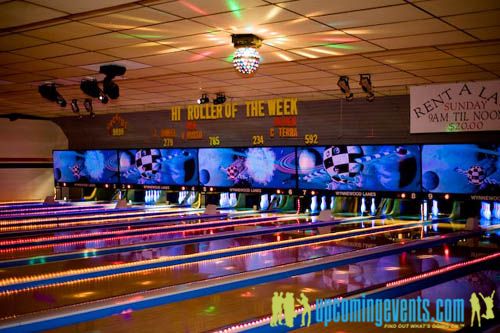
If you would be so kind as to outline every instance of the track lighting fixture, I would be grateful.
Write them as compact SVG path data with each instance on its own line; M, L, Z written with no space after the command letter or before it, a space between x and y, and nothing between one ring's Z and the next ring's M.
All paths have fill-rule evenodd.
M367 98L366 96L367 101L371 102L373 101L375 97L371 80L371 75L369 74L360 74L360 81L359 83L365 93L367 93Z
M67 105L67 102L57 90L56 84L52 82L44 82L46 83L40 85L38 90L42 97L43 97L51 101L56 102L59 106L64 107Z
M215 105L222 104L226 102L226 97L224 93L218 93L217 92L216 97L213 101L214 106Z
M80 88L82 92L89 96L94 98L98 98L101 103L104 104L108 103L108 98L101 89L98 84L97 79L91 77L87 77L87 78L81 80Z
M347 76L341 76L338 81L337 84L341 90L345 95L346 100L348 101L352 101L353 99L353 94L351 91L349 84L349 77Z
M200 104L206 104L210 102L209 98L208 98L207 94L202 94L201 98L197 100L197 103Z
M105 95L112 99L117 99L119 96L119 87L113 80L116 76L120 76L124 75L126 71L126 67L120 65L114 64L110 64L108 65L104 65L100 66L100 73L107 75L103 81L103 91Z

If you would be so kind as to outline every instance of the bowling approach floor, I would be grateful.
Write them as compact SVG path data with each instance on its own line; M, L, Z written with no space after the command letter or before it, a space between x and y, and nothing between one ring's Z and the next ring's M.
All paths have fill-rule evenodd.
M336 217L331 221L322 222L313 217L293 214L223 211L218 215L206 215L200 210L178 208L136 209L110 213L104 205L75 211L74 205L67 209L60 207L48 209L50 217L42 217L43 209L35 206L21 212L19 207L0 207L0 225L9 229L0 236L0 332L16 327L22 331L53 329L58 332L195 332L239 329L239 324L257 329L267 326L271 310L270 301L273 291L306 292L310 300L356 294L398 281L483 258L494 257L500 244L496 232L497 225L491 225L481 232L463 231L463 224L440 220L421 221L417 219L377 218L368 216ZM482 271L461 276L448 282L463 290L467 281L480 279L482 285L498 287L499 281L493 278L498 272L482 268ZM437 283L417 291L399 291L400 296L432 294L450 288ZM317 323L306 330L319 331L324 328ZM347 326L345 332L355 332L354 326ZM38 224L36 228L24 227Z

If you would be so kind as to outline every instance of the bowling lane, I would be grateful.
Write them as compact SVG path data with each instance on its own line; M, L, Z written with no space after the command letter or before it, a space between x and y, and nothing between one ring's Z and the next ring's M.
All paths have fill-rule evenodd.
M254 227L267 227L297 223L297 219L281 217L278 219L271 216L265 217L244 215L246 216L236 216L229 219L218 217L193 220L177 220L154 224L137 224L133 226L127 226L111 228L95 228L84 231L81 230L55 233L34 238L19 238L0 241L0 260L35 257L33 261L40 262L39 257L54 254L58 254L91 249L101 249L142 243L163 241L188 237L193 237L211 233L213 234L223 232L234 231L247 225ZM23 243L41 241L49 242L48 244L19 246ZM208 228L207 223L212 225L225 224L225 226ZM89 237L90 239L79 241L73 241L78 237ZM52 243L49 241L58 239L68 241ZM185 232L179 229L185 227ZM92 235L98 236L92 239ZM17 245L12 248L11 244Z
M394 280L411 276L470 258L474 254L465 252L455 256L453 249L447 257L442 246L434 248L402 253L398 255L391 255L338 267L292 277L197 298L126 313L111 316L93 321L72 325L58 329L51 332L89 332L105 328L105 332L158 332L157 327L168 327L170 332L198 332L212 330L251 319L269 315L271 311L271 298L274 291L292 292L297 296L303 291L311 302L317 298L335 297L340 295ZM186 320L185 312L189 312L189 320ZM131 297L140 297L139 293Z
M399 236L403 230L353 237L346 236L344 239L252 253L208 260L191 263L145 270L117 275L90 279L75 282L5 293L0 294L0 313L2 317L17 313L27 313L40 310L137 292L169 286L245 272L322 257L329 256L352 251L401 241ZM161 255L168 256L182 255L199 251L204 252L216 249L227 249L234 250L236 246L245 246L258 244L263 241L262 237L255 237L239 241L231 239L215 241L209 243L191 244L167 248ZM410 238L420 238L421 228L404 229L404 236ZM127 258L116 256L117 264L126 262ZM14 300L18 305L5 306ZM130 259L135 259L132 253Z
M207 229L202 226L200 230L191 232L183 231L170 232L159 234L142 235L127 237L122 237L108 242L104 240L88 241L81 245L84 249L80 254L80 259L50 262L46 262L40 254L32 258L33 265L7 268L0 272L0 279L38 275L78 269L92 268L98 266L115 265L119 263L128 263L161 258L169 255L169 248L173 247L167 244L160 247L152 247L148 249L148 242L163 242L177 240L188 239L192 246L186 246L187 251L175 255L184 255L252 244L260 244L289 239L299 239L316 235L350 231L357 229L362 225L368 228L374 228L386 225L405 225L409 222L394 220L374 220L370 223L360 222L350 222L345 225L334 225L317 228L309 219L301 219L291 218L267 222L269 228L261 237L237 235L238 233L263 228L260 224L253 224L239 226ZM116 253L105 255L94 255L94 249L109 247L116 243L124 249L117 248ZM307 229L284 231L280 232L274 228L288 225L292 227L311 226ZM223 235L227 235L226 239L210 241L204 241L202 236ZM139 250L127 251L126 246L134 244L144 244L145 249ZM65 245L54 245L54 250L62 252L61 248L65 249ZM71 244L71 250L79 245ZM206 248L198 244L208 244Z
M210 218L185 220L180 215L178 220L173 220L169 215L169 220L164 222L160 219L145 219L138 224L116 227L104 226L81 230L77 228L73 231L55 232L48 232L38 236L20 237L15 237L8 239L0 240L0 260L55 254L83 250L90 248L95 249L112 247L177 238L179 231L169 232L173 228L178 229L183 226L188 226L192 230L184 236L189 236L203 233L204 228L203 223L232 222L236 224L243 223L261 218L269 220L277 215L262 216L258 214L248 215L236 215L228 219L223 216ZM262 221L261 225L266 226L275 225L270 222ZM195 231L191 228L198 224L201 230ZM36 242L44 242L37 246Z

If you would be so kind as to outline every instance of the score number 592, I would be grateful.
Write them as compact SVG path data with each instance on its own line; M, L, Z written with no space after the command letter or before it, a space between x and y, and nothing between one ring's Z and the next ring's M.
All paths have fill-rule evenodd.
M311 145L318 144L318 135L316 134L305 134L304 139L304 143L307 145Z

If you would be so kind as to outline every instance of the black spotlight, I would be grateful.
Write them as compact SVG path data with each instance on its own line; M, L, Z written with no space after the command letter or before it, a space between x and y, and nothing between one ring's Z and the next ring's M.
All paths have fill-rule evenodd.
M87 97L84 101L84 107L87 112L92 113L93 113L93 110L92 99L88 98Z
M200 104L206 104L210 102L209 98L208 98L207 94L202 94L201 98L197 100L197 103Z
M71 104L71 106L73 113L79 113L80 111L78 104L78 100L76 99L72 99Z
M218 93L217 92L216 97L213 101L214 106L215 105L222 104L226 102L226 97L224 93Z
M347 101L352 101L353 99L353 94L351 91L349 84L349 77L347 76L341 76L338 81L337 84L341 90L345 95Z
M366 96L367 101L371 102L373 101L375 97L371 80L371 75L369 74L360 74L360 81L359 83L365 93L367 93L367 98Z
M51 101L55 102L62 107L65 107L67 104L67 102L57 90L55 83L51 82L47 82L41 85L40 85L38 90L42 97L43 97Z
M105 104L108 103L108 98L103 92L99 86L97 80L94 78L86 78L81 81L80 88L85 94L91 97L99 99L101 103Z
M110 64L108 65L104 65L100 66L100 73L105 74L105 78L103 81L103 88L104 94L106 94L109 98L113 99L117 99L119 96L119 87L113 80L116 76L120 76L124 75L126 71L126 67L120 65L114 64Z

